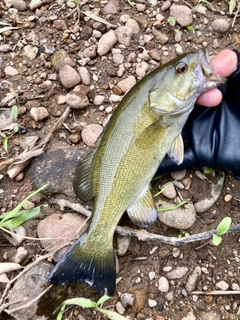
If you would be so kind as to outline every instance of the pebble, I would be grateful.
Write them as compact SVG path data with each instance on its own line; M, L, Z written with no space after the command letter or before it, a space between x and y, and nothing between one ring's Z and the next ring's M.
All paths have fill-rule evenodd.
M124 55L120 53L117 53L113 54L113 62L119 65L121 65L124 61Z
M38 47L30 45L27 45L23 47L23 55L28 58L28 59L33 60L37 57L39 49L38 48Z
M194 223L196 219L196 213L193 204L185 204L185 205L173 210L170 210L158 211L158 219L164 224L170 227L180 230L185 230L191 227ZM160 200L161 208L168 208L172 206L172 205L167 202Z
M165 296L166 300L168 301L172 301L174 297L174 293L175 292L172 291L168 292Z
M137 3L136 6L137 11L140 12L144 12L146 9L146 5L145 5L141 3Z
M64 66L60 67L59 74L60 80L62 84L64 87L69 89L72 88L80 83L81 79L79 74L75 69L68 65L62 65Z
M196 12L205 16L206 16L207 12L207 7L203 6L202 4L198 4L195 8L195 12Z
M180 320L196 320L196 318L192 312L189 312L186 317L184 317Z
M183 50L182 46L179 44L175 44L175 51L177 55L179 55L183 54L184 51Z
M216 184L211 183L210 190L208 198L199 201L194 204L195 211L198 213L204 212L211 208L218 199L221 193L224 181L225 176L226 175L222 172L218 181Z
M135 77L131 75L132 76L127 77L127 78L122 80L118 82L118 86L121 90L121 91L125 93L129 91L136 83L137 82Z
M116 251L118 256L124 256L127 251L129 247L131 240L131 236L125 236L117 235L117 251Z
M149 53L150 57L155 60L159 62L160 60L161 62L162 54L157 48L154 48L150 50Z
M21 0L12 0L12 6L18 10L21 11L25 11L27 9L27 5L25 1Z
M29 149L38 141L39 137L37 136L21 136L19 143L22 149L25 150L26 148L30 148Z
M197 282L199 278L201 275L201 270L200 266L197 266L193 271L191 275L188 278L186 285L186 289L188 292L192 292L195 288L197 284Z
M145 76L149 68L148 62L147 64L145 61L141 61L143 62L138 63L136 67L136 74L138 78L141 78Z
M153 307L157 306L157 301L155 300L149 299L148 302L149 307L153 308Z
M192 16L192 12L190 8L184 5L172 5L170 8L170 16L173 17L180 26L185 27L191 25L193 20Z
M77 69L81 79L82 84L86 85L86 86L90 85L91 80L90 75L90 74L87 68L82 66L83 67L80 67Z
M233 196L229 194L227 194L226 196L225 194L224 201L226 202L230 202L233 198Z
M124 44L125 46L129 46L130 44L132 33L132 29L129 28L125 26L119 26L115 31L116 36L118 41L120 44Z
M79 143L81 139L81 135L78 133L74 133L68 136L68 140L72 143L75 144Z
M213 30L214 30L220 33L226 33L228 30L230 26L230 24L224 19L217 19L212 22L212 26Z
M103 101L104 103L105 97L101 95L96 95L94 98L94 105L98 106L102 105Z
M20 225L17 227L9 230L12 232L11 237L19 244L26 239L23 238L27 236L27 234L26 229L21 225Z
M125 313L125 309L120 301L119 300L116 304L116 309L119 314L123 315Z
M53 27L54 27L58 30L62 31L68 28L67 27L65 20L57 19L53 21Z
M117 7L113 4L115 3L110 1L103 7L102 12L105 15L112 14L116 14L118 11Z
M23 207L25 210L29 210L34 208L35 206L35 205L32 201L26 200L24 204L23 203Z
M139 25L137 21L131 18L129 19L128 19L125 25L127 28L131 29L133 34L138 34L140 30L140 29Z
M86 96L85 92L71 91L73 92L69 92L66 96L66 101L67 105L74 109L83 109L87 107L89 105L89 101L87 95Z
M146 300L147 293L145 289L137 289L136 291L135 289L133 293L134 297L134 301L132 309L132 311L136 313L141 311L144 308Z
M28 251L23 247L19 247L17 250L16 254L14 256L14 262L19 263L19 264L22 263L23 260L27 257L28 253Z
M159 278L158 289L159 291L163 293L167 293L169 290L169 282L167 278L162 276L162 277Z
M167 278L171 280L176 279L180 279L184 277L187 273L189 269L187 269L189 268L184 266L182 267L179 266L165 274L166 278Z
M83 50L83 55L85 58L89 58L92 59L96 57L97 53L97 46L95 45L93 45Z
M60 50L55 53L54 54L51 61L52 65L56 71L59 71L62 66L67 65L65 64L72 66L70 67L74 67L75 66L75 62L69 57L68 53L64 50Z
M168 0L166 1L162 4L161 9L162 12L166 11L170 8L171 4L171 1Z
M181 171L177 171L170 174L173 179L176 180L182 180L185 176L187 172L185 168L184 170Z
M221 320L223 319L221 314L216 311L212 311L208 312L205 312L201 313L201 320Z
M43 1L41 0L31 0L29 4L30 11L31 9L32 11L36 9L42 5L43 3Z
M82 227L85 222L85 218L78 214L70 213L61 214L57 213L54 213L39 222L37 229L38 237L42 239L43 238L59 238L59 240L53 239L41 240L41 243L45 250L49 252L55 247L63 245L64 243L68 243L69 240L75 237L76 233L80 227ZM81 229L81 233L79 236L86 230L87 224Z
M35 121L37 122L41 121L49 116L47 109L44 107L40 107L36 108L32 108L30 111L30 114Z
M117 41L117 37L114 31L112 30L110 30L110 31L102 35L98 43L98 47L97 51L100 56L104 55L110 51L113 47Z
M134 295L129 293L123 293L122 295L121 293L120 299L123 306L125 309L128 306L133 306L134 302Z
M95 142L96 142L98 137L102 131L103 129L103 127L101 125L97 124L90 124L83 128L83 129L81 133L82 139L85 144L89 146L94 146Z
M217 282L216 284L216 288L220 290L225 291L229 288L229 284L226 282L222 280L222 281Z
M176 198L177 194L173 183L168 183L170 182L164 184L161 186L162 196L163 194L166 198L171 199L172 199Z
M118 95L112 94L111 96L110 94L109 101L112 102L120 102L122 99L122 97Z
M161 44L165 44L167 43L169 39L165 34L160 31L156 29L152 29L152 33L156 39L156 41L160 43Z

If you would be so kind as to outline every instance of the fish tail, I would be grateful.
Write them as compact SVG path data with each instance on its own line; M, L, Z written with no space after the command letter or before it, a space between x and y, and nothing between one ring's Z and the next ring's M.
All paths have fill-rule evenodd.
M51 272L48 278L48 282L59 285L65 285L80 282L84 282L88 284L101 295L106 294L110 296L114 295L116 283L115 256L112 246L104 248L102 246L99 251L95 249L93 252L93 247L91 241L82 242L85 234L74 243L64 255Z

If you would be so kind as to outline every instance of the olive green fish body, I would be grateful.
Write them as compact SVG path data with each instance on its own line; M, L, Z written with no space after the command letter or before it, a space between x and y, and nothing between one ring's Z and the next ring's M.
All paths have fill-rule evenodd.
M115 111L98 142L95 150L79 163L73 184L75 192L79 198L85 201L93 200L94 205L91 223L86 233L79 238L67 252L51 272L49 279L50 283L64 284L82 281L86 282L101 294L113 295L115 290L115 258L113 248L113 237L114 231L122 215L126 211L133 222L139 226L146 227L152 224L157 218L157 213L149 185L158 167L167 153L179 164L183 159L183 142L180 134L198 96L205 90L215 87L224 81L214 71L209 62L207 52L199 51L186 54L154 70L136 84L125 96Z

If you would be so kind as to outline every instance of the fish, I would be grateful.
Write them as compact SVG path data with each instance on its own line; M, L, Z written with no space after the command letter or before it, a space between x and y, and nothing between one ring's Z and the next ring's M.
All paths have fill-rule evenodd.
M93 201L93 210L90 224L87 231L71 246L49 274L48 281L53 284L61 285L85 282L101 295L114 296L116 284L115 255L113 247L113 237L115 229L125 211L135 225L146 228L152 225L157 219L157 212L151 191L151 181L166 154L179 164L184 160L184 147L181 132L184 125L195 104L197 97L203 92L211 88L214 88L227 80L219 76L211 65L207 48L196 51L186 53L153 70L139 81L127 92L114 112L97 143L96 148L80 161L76 169L73 185L76 195L84 202Z

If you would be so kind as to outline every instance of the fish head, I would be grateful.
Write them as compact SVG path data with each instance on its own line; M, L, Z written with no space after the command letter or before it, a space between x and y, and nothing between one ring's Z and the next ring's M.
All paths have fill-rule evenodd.
M163 81L162 81L153 87L149 94L150 106L154 108L157 113L173 115L183 113L193 106L198 96L203 92L211 88L215 88L221 84L226 82L226 79L221 77L214 69L211 64L207 48L197 51L184 54L166 64L163 74Z

